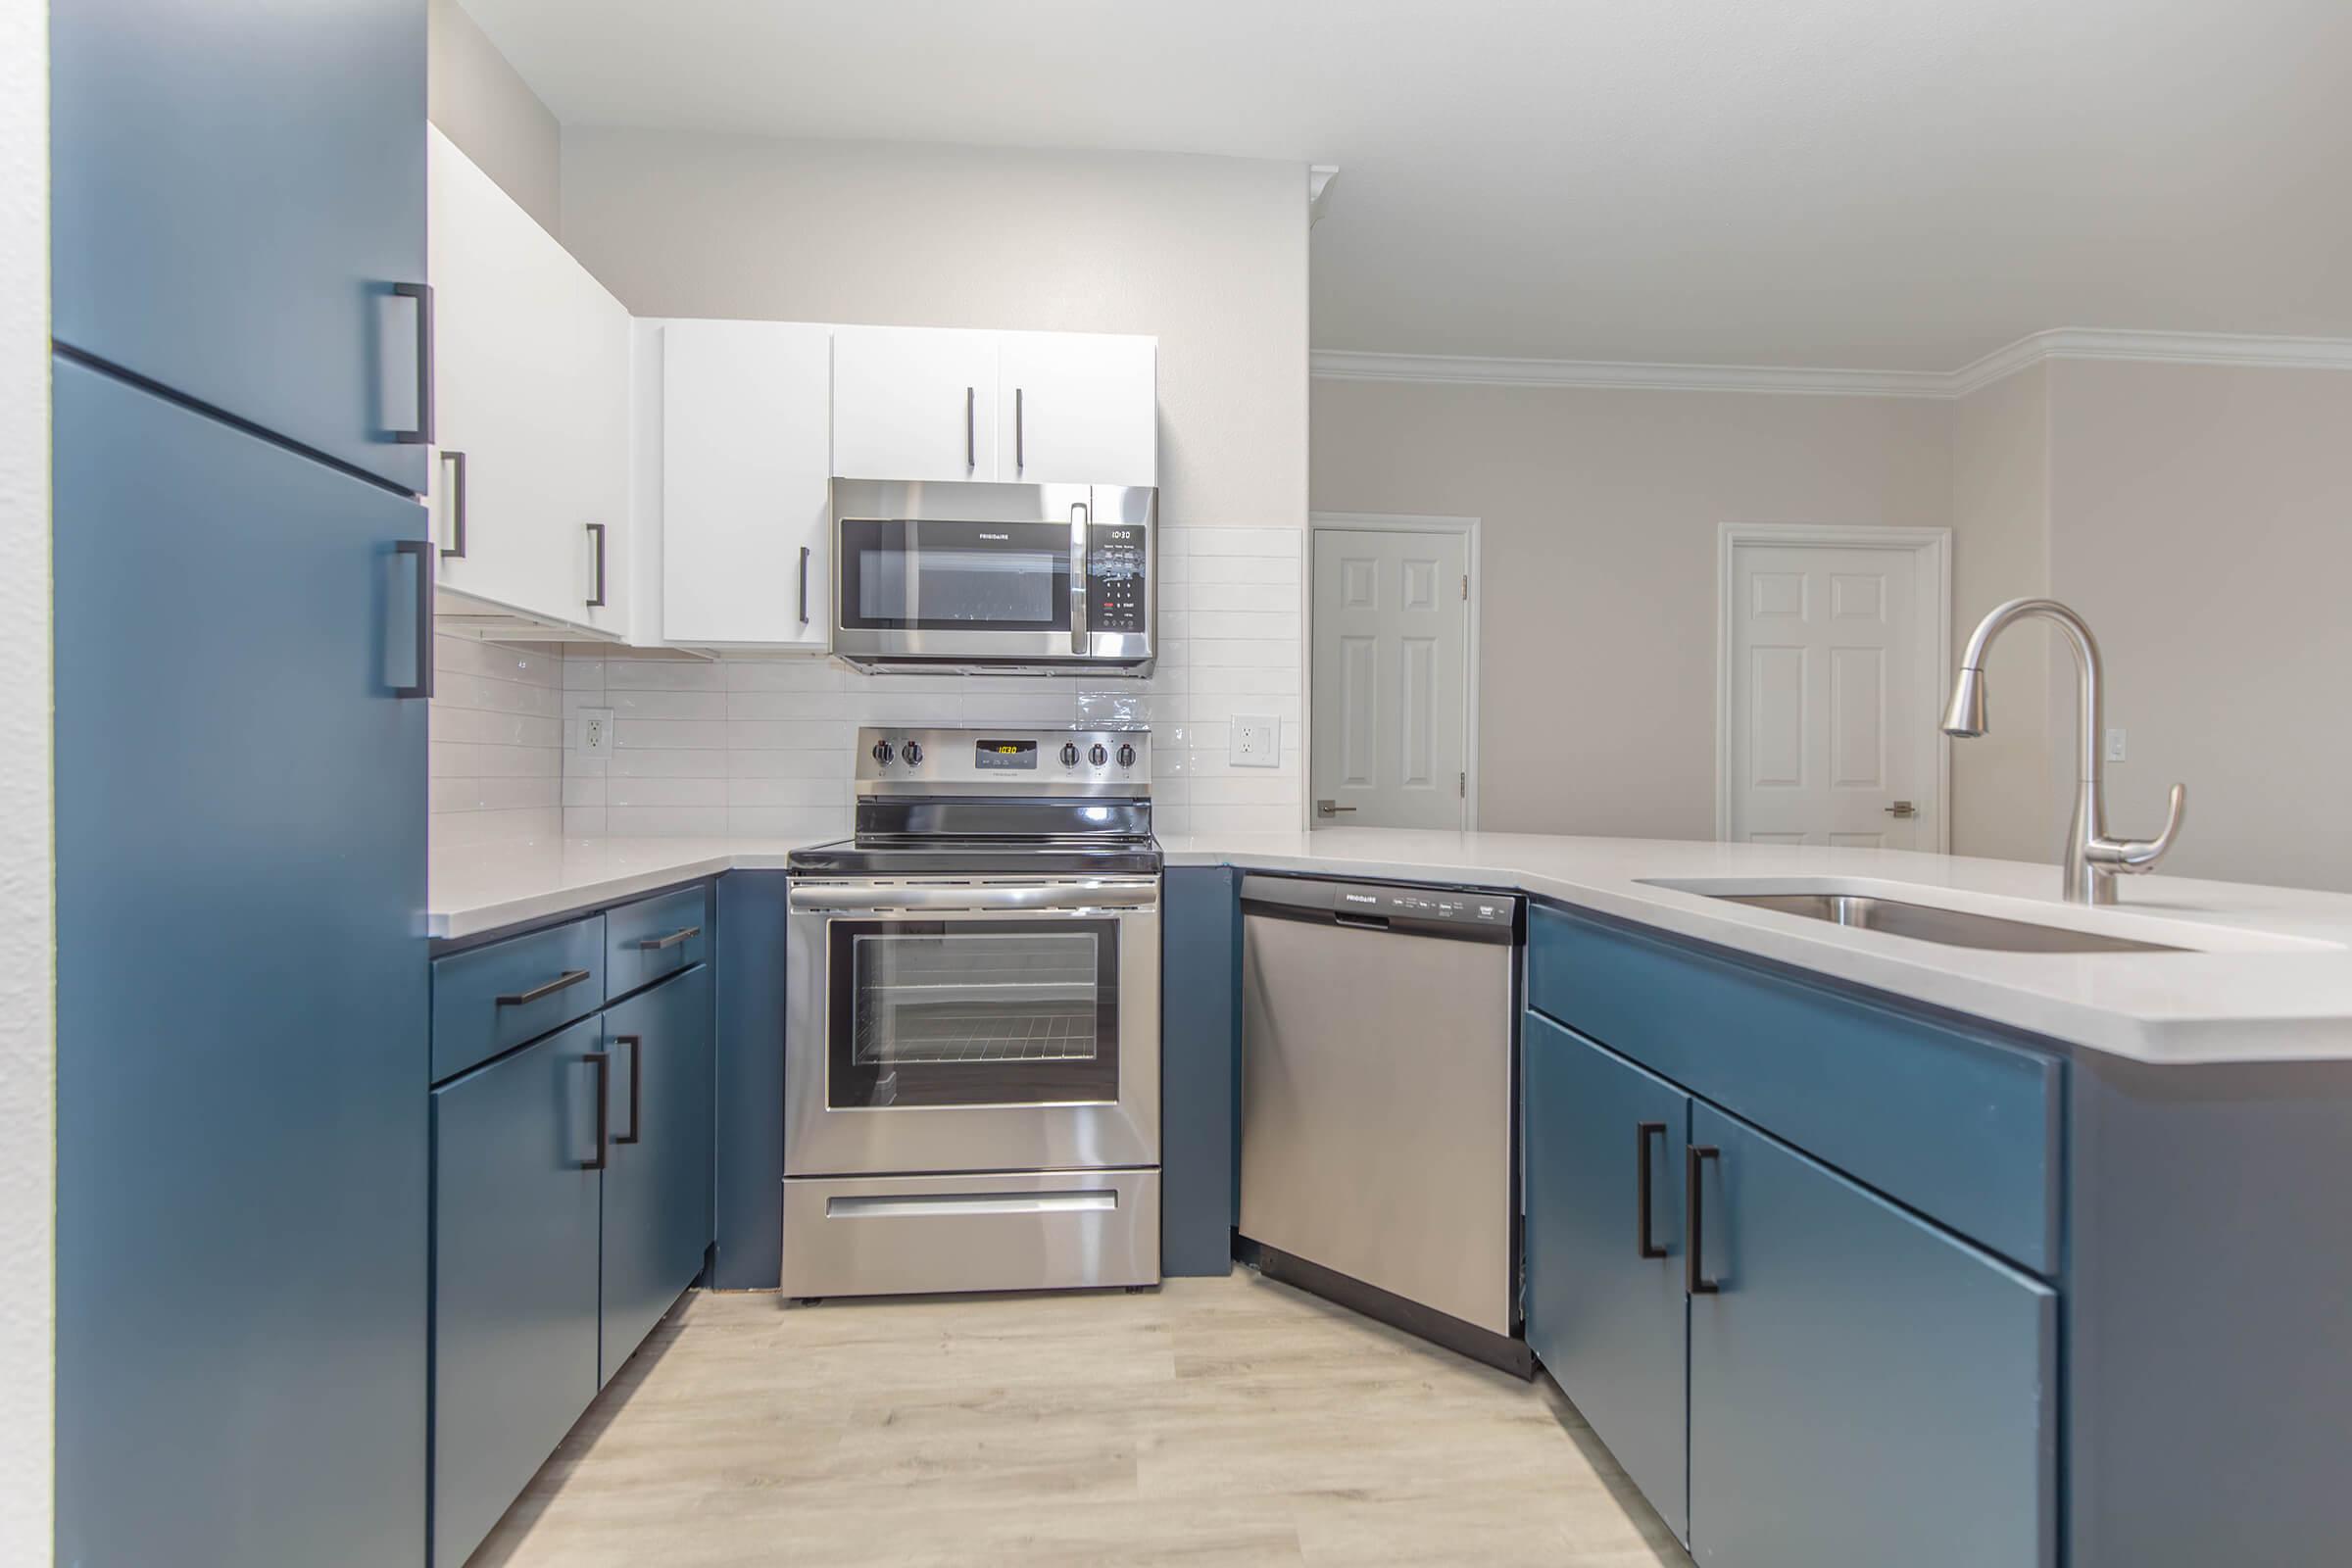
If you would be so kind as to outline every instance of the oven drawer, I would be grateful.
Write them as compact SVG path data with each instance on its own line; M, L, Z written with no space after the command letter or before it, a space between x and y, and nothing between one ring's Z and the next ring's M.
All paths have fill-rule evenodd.
M1155 1170L1110 1169L1000 1174L894 1177L792 1178L785 1180L782 1292L795 1298L1141 1285L1159 1282L1159 1173Z

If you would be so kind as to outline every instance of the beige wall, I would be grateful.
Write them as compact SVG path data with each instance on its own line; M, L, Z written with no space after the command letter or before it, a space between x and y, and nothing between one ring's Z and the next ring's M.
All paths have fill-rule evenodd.
M1480 824L1483 829L1703 838L1713 836L1717 539L1723 522L1946 526L1952 508L1950 407L1928 400L1322 381L1314 384L1313 503L1316 511L1469 514L1482 518Z
M2108 724L2128 730L2129 761L2108 766L2111 830L2144 836L2161 826L2166 789L2176 779L2189 785L2191 813L2166 870L2236 880L2352 890L2352 813L2345 808L2352 751L2343 699L2352 646L2352 373L2100 362L2055 362L2050 368L2052 592L2083 613L2101 640L2109 685Z
M1177 524L1302 526L1306 502L1306 178L1302 165L1238 159L768 139L574 127L564 138L564 243L634 314L1155 334L1159 339L1162 515Z
M1953 629L1955 656L1985 612L2005 600L2049 592L2049 417L2047 366L2034 366L1960 399L1952 409ZM1984 736L1951 745L1953 852L2014 859L2054 860L2064 822L2064 781L2052 772L2050 694L2052 644L2046 629L2020 626L1994 647L1987 671L1988 731ZM2072 660L2061 652L2057 657L2071 673Z
M550 233L560 235L561 138L559 122L456 0L431 0L429 15L428 119Z

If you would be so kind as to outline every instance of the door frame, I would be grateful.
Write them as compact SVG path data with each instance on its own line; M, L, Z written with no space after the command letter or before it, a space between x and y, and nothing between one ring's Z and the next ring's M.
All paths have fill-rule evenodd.
M1457 533L1465 538L1468 584L1464 676L1464 832L1478 830L1481 612L1484 591L1481 564L1482 518L1462 515L1385 514L1314 511L1310 512L1300 589L1304 683L1302 738L1303 821L1310 830L1315 826L1312 759L1314 711L1313 600L1316 537L1321 530Z
M1714 830L1717 841L1729 840L1734 787L1729 773L1734 713L1734 562L1740 546L1754 546L1897 551L1912 554L1918 574L1917 583L1924 600L1914 662L1914 682L1927 713L1940 714L1951 676L1951 531L1947 528L1843 525L1726 523L1720 525L1718 554ZM1928 785L1935 793L1932 811L1932 843L1919 847L1937 853L1950 853L1950 738L1937 731Z

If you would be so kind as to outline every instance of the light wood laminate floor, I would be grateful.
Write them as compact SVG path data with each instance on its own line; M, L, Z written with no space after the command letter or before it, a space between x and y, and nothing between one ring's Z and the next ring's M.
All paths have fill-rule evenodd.
M1158 1291L852 1301L786 1307L776 1296L693 1294L623 1369L473 1559L476 1568L701 1568L705 1565L1449 1564L1687 1568L1689 1559L1546 1378L1527 1385L1248 1272L1225 1279L1172 1281Z

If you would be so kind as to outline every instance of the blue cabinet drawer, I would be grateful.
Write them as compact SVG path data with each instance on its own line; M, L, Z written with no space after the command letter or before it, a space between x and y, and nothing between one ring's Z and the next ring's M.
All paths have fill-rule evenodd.
M1530 1005L2001 1254L2046 1276L2057 1271L2062 1090L2058 1059L1845 993L1547 906L1531 909L1528 980Z
M600 1008L606 997L605 917L600 914L434 960L431 1081L439 1082L504 1051L561 1027Z
M617 998L705 960L710 949L708 888L701 884L605 911L606 996Z

